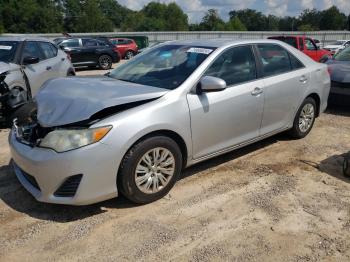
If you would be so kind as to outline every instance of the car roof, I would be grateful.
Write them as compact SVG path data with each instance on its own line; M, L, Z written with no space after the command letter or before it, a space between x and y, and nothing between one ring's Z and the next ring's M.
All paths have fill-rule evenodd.
M281 44L281 41L268 39L244 40L235 40L229 39L219 38L217 39L208 39L188 40L182 40L170 41L166 43L168 44L185 45L189 45L203 47L216 47L216 48L228 46L232 45L247 44L271 43L276 43Z
M36 37L20 36L9 36L1 37L0 35L0 41L18 41L22 42L23 41L38 41L53 42L49 40L50 39L40 37Z

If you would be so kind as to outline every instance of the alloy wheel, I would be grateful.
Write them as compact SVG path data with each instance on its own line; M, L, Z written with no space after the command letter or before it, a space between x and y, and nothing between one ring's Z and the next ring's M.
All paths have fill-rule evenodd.
M299 120L299 128L301 132L306 133L311 127L313 123L315 115L315 111L314 106L310 103L306 103L308 104L305 104L300 113Z

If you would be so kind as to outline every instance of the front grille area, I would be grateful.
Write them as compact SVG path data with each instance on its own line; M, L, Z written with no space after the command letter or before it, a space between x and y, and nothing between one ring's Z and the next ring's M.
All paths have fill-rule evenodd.
M80 175L76 175L72 176L65 180L65 182L58 188L54 194L54 196L59 197L74 197L78 188L82 178L82 174L78 174Z
M40 141L43 138L50 132L53 130L50 128L44 128L40 126L41 125L34 123L36 124L32 124L20 126L15 126L16 137L19 142L29 145L32 147L36 146Z
M22 170L21 171L25 179L35 188L40 191L40 188L35 178Z
M342 82L332 81L331 84L332 87L348 88L350 88L350 83L346 83Z

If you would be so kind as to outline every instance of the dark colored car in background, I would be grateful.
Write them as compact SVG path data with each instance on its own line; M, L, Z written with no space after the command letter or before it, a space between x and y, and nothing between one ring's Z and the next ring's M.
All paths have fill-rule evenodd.
M138 52L138 47L136 43L133 39L123 38L110 38L109 40L118 50L121 55L122 58L126 59L130 59L135 56Z
M333 58L328 59L327 63L331 78L331 86L329 99L329 103L332 104L346 105L350 106L350 46L337 53Z
M113 63L117 63L121 60L121 56L117 48L112 44L107 41L102 40L93 38L68 38L64 39L59 39L54 42L69 55L70 55L72 63L76 67L85 66L94 67L98 66L102 69L110 69Z
M326 57L328 57L332 56L331 52L327 50L323 49L320 49L313 39L308 37L295 35L293 36L276 36L268 37L268 39L272 39L282 41L296 48L310 57L317 62L321 62L325 60Z

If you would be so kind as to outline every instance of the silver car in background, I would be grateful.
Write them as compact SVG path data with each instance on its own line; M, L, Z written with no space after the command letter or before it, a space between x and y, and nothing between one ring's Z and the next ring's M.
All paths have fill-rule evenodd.
M56 79L47 82L37 95L38 119L21 126L14 126L9 137L15 172L22 185L39 201L62 204L85 205L115 197L120 193L135 203L149 203L166 195L178 179L183 168L255 142L283 131L289 130L290 134L297 138L305 137L311 130L316 117L326 109L330 86L330 79L326 65L317 63L296 49L282 42L270 40L236 41L222 40L178 41L165 43L146 51L103 77Z

